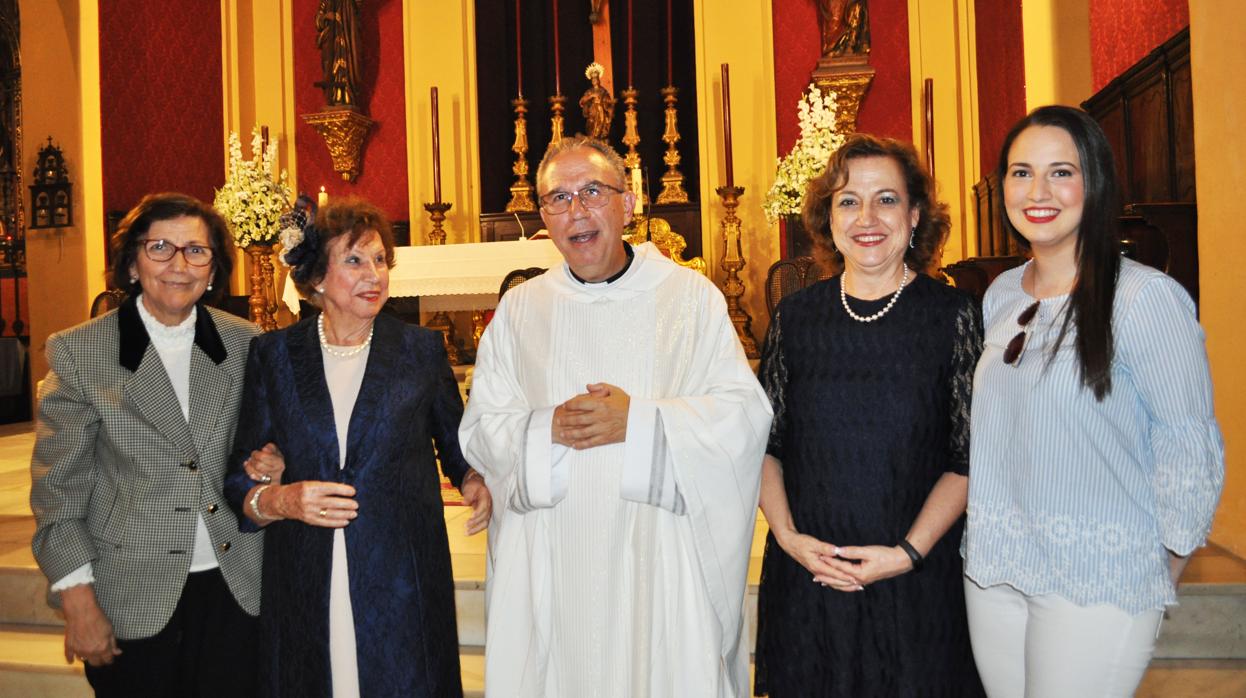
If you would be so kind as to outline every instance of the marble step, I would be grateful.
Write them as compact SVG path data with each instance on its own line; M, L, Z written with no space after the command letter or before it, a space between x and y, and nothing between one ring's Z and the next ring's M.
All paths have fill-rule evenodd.
M47 626L0 625L0 698L90 698L93 694L85 678L81 662L68 664L64 661L62 638L59 629ZM483 698L484 657L480 651L467 648L460 653L461 669L465 698Z
M1180 605L1168 610L1157 645L1155 657L1167 659L1246 659L1246 583L1182 583L1179 593ZM63 622L59 612L47 606L45 599L45 582L38 570L29 568L0 568L0 625L28 625L59 629ZM483 648L485 639L485 628L483 580L459 580L455 581L457 622L460 645L465 648ZM753 650L756 629L757 587L750 584L745 600L746 630L749 652Z
M50 628L57 632L63 625L63 618L58 610L49 607L46 601L46 582L43 576L37 569L28 567L0 567L0 625L6 626L13 625L36 626ZM460 644L465 647L483 647L485 639L483 580L456 580L455 589L457 620Z
M84 677L81 663L69 665L64 662L59 630L45 626L0 626L0 698L90 698L92 693ZM1246 660L1185 660L1156 658L1152 663L1136 695L1140 698L1165 698L1196 695L1202 698L1226 698L1246 695ZM459 654L465 698L484 698L484 659L479 649L465 649Z

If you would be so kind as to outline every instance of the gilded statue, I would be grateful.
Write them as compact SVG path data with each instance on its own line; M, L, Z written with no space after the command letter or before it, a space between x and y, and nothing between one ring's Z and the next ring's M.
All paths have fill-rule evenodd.
M818 13L822 41L821 48L823 57L855 55L864 55L870 53L870 39L867 0L815 0Z
M586 134L592 138L605 139L609 131L613 117L615 104L615 98L601 84L601 77L604 71L603 67L595 62L589 65L584 73L592 85L586 90L579 103L585 118L586 126Z
M323 89L327 106L361 107L360 81L361 71L359 25L358 19L363 0L320 0L316 17L317 43L321 51L323 81L315 83Z

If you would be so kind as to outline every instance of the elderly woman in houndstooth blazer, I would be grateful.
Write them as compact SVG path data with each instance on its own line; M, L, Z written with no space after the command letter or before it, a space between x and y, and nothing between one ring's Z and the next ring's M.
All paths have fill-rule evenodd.
M239 409L248 345L258 329L243 320L202 305L203 294L225 288L232 268L232 244L221 216L197 199L178 194L147 195L125 218L112 241L111 281L130 295L118 310L49 337L46 350L51 368L41 390L37 439L32 461L31 503L37 522L32 551L66 613L65 659L82 658L97 696L250 696L256 691L250 656L257 646L262 533L240 533L237 517L221 495L227 455Z

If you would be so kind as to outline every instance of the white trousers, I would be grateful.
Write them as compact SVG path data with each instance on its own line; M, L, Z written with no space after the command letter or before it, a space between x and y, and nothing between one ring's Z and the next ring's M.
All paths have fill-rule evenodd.
M985 689L991 698L1024 698L1131 697L1141 681L1154 649L1162 617L1161 610L1148 610L1133 616L1111 605L1082 607L1055 595L1028 596L1005 584L983 589L966 577L964 582L967 611L973 653Z

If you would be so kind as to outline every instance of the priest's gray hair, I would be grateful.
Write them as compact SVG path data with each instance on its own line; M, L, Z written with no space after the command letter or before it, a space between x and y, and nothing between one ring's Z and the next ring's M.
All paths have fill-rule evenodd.
M615 173L622 188L627 188L626 167L625 162L618 152L611 146L602 140L580 134L575 136L565 137L549 145L537 169L536 178L538 195L544 195L541 185L546 171L552 160L561 155L570 151L583 148L591 149L601 154ZM615 187L615 183L602 182Z

